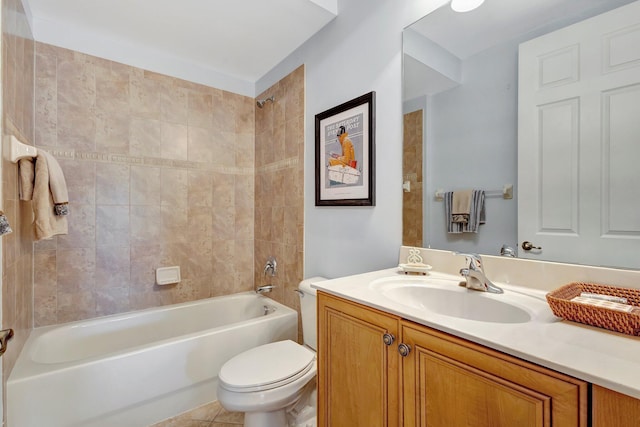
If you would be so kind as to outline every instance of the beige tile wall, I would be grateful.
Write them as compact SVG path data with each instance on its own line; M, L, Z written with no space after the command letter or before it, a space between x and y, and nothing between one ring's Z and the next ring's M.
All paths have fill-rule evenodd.
M0 238L2 246L2 327L14 329L15 335L2 359L3 367L3 387L10 373L32 327L33 312L32 307L33 294L32 245L30 224L32 217L31 203L19 202L18 192L17 165L2 159L2 207L14 232ZM34 134L33 99L34 43L22 5L21 0L3 0L2 5L2 78L3 126L5 134L13 134L26 143L33 144Z
M255 101L251 98L165 76L49 45L36 43L36 145L51 151L61 164L68 182L70 197L69 234L35 244L35 325L41 326L248 290L253 288L255 136ZM154 268L179 264L183 281L176 286L160 287L155 285Z
M255 282L258 286L264 284L274 284L278 287L270 294L273 298L293 308L298 309L298 297L294 290L303 277L303 188L304 122L304 65L300 67L260 95L259 100L275 95L275 103L267 102L262 109L256 108L256 137L255 230ZM275 278L265 277L263 273L266 260L270 256L275 256L278 262L278 270Z
M403 192L403 245L408 246L422 247L423 227L423 196L422 198L423 188L422 164L423 154L422 148L423 142L423 109L404 115L403 132L404 136L403 147L403 181L410 181L410 192Z

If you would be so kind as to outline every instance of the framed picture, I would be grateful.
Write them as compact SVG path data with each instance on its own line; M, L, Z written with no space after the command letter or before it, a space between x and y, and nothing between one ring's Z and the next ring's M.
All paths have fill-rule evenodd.
M375 206L375 175L374 171L375 139L375 92L371 92L315 115L316 206Z

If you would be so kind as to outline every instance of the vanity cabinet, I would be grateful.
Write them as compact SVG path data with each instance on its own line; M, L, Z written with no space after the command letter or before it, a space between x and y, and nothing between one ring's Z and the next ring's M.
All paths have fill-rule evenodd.
M372 309L368 308L319 292L318 297L318 409L318 425L338 427L399 427L399 356L396 343L400 325L400 318Z
M587 427L588 384L584 382L481 346L402 319L319 291L318 296L318 425L324 427L364 426L447 427L453 426L498 427L528 426Z
M622 394L593 384L592 389L592 427L633 427L640 426L640 400Z
M404 426L412 426L537 427L587 427L587 405L588 383L578 380L450 335L404 321L401 326L402 342L411 348L410 353L402 359L403 403Z

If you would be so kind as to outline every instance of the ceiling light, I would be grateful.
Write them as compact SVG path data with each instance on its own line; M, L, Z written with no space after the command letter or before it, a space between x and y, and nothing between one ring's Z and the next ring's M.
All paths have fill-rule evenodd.
M451 0L451 7L454 11L459 12L467 12L475 9L481 5L485 0Z

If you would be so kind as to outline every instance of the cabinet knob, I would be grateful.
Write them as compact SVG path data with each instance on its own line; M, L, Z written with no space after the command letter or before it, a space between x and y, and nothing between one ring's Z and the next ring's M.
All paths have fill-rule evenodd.
M398 345L398 350L401 356L404 357L408 356L411 350L411 347L408 345L404 343L402 343Z
M390 346L395 340L394 334L386 333L383 336L383 341L385 345Z

